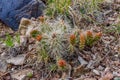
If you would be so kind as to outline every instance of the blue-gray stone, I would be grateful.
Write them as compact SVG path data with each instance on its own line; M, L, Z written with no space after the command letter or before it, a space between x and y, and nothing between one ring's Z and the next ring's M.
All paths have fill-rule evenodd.
M26 18L30 18L32 17L37 18L37 17L42 15L42 12L45 7L44 3L43 2L39 0L40 1L36 0L0 0L0 20L10 27L14 30L18 30L20 21L22 17L23 19L23 17Z

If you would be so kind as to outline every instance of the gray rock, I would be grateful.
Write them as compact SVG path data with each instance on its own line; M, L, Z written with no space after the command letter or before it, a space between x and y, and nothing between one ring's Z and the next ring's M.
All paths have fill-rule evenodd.
M27 77L25 76L33 75L33 71L30 69L23 69L25 70L16 71L18 72L11 73L11 77L14 79L21 80L27 80L25 78Z
M26 54L21 54L23 55L19 55L15 57L11 57L11 58L6 60L7 63L10 63L16 65L23 65L24 63L25 58Z
M6 72L7 68L7 64L5 60L0 60L0 71L2 72Z
M100 75L100 72L97 70L93 69L93 71L96 75Z
M81 64L81 65L85 65L89 63L88 62L84 60L80 55L78 58L78 59Z

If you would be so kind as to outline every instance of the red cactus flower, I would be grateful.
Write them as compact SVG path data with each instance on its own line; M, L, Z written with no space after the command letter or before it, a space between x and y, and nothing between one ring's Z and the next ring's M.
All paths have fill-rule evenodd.
M66 61L62 59L59 59L61 60L57 60L59 61L57 62L59 67L65 67L66 65Z

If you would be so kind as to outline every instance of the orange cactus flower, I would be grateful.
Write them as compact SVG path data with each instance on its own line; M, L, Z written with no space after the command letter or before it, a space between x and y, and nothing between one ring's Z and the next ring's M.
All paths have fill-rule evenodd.
M97 32L99 33L96 33L94 37L94 41L98 41L101 37L102 36L102 32Z
M66 65L66 61L62 59L59 59L61 60L57 60L59 61L57 62L59 67L65 67Z
M45 19L44 16L40 16L39 18L41 23L42 22L43 23Z
M86 32L87 37L93 37L92 31L89 30L87 31Z
M80 35L80 48L83 49L85 45L85 40L86 42L85 37L85 36L82 32Z
M76 36L73 34L71 34L70 37L70 42L73 46L75 44Z
M41 41L42 37L42 35L37 35L36 38L37 41Z
M100 38L102 36L102 32L99 32L95 34L95 38Z

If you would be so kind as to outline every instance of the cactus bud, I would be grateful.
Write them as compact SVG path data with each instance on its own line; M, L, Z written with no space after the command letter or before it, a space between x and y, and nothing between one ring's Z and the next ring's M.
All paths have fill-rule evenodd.
M82 32L80 35L80 47L79 45L80 49L84 49L85 45L85 40L86 42L84 34Z
M37 35L36 38L37 41L41 41L42 37L42 35Z
M76 40L76 36L73 34L71 34L70 37L70 42L73 46L75 44Z

